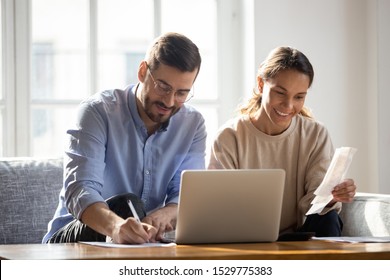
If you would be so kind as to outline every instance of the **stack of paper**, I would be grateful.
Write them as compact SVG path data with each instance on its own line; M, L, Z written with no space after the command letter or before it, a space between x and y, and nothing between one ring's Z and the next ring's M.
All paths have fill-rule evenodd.
M340 183L341 183L347 173L349 167L353 156L357 149L349 147L341 147L336 150L329 167L321 184L314 193L316 196L311 203L313 205L306 214L307 215L319 213L324 209L327 204L331 201L333 197L331 193L334 187Z

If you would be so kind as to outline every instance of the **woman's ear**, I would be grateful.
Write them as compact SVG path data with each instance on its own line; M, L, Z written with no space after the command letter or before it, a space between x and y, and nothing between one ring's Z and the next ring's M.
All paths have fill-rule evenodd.
M264 81L260 76L257 76L257 88L259 92L260 93L264 92L263 91Z
M146 76L147 70L148 69L147 62L145 61L141 61L141 62L138 69L138 79L142 84L144 81Z

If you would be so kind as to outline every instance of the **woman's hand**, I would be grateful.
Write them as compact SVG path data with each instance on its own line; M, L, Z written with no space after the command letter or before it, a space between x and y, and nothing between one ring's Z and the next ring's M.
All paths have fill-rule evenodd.
M335 186L335 187L332 192L334 202L339 202L348 203L352 202L356 193L356 186L353 179L346 179L341 183Z

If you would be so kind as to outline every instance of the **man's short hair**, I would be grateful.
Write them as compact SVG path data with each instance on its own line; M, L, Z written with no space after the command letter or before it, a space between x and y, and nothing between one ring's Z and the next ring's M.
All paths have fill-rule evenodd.
M177 68L178 69L183 72L192 72L197 69L198 73L199 73L201 62L201 58L198 47L193 43L190 39L183 35L178 33L170 32L171 33L166 33L158 37L152 44L147 53L145 58L151 70L155 70L162 64Z

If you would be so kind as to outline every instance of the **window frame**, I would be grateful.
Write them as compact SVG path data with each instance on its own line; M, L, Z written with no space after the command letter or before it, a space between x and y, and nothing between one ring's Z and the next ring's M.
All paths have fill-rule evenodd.
M16 23L14 23L16 2L9 0L1 0L2 24L2 78L2 96L1 105L4 113L3 117L3 134L1 134L3 146L3 156L16 156L16 85L16 69L15 65L16 53L15 47L16 33Z

